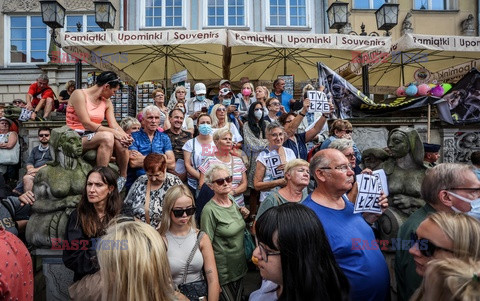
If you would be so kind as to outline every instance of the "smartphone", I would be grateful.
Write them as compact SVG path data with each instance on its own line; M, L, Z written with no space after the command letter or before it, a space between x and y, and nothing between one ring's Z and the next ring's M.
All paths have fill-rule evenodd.
M236 103L234 104L235 108L236 106L235 111L238 111L239 105L240 104Z
M201 112L206 113L208 112L208 108L206 107L202 107L201 110Z

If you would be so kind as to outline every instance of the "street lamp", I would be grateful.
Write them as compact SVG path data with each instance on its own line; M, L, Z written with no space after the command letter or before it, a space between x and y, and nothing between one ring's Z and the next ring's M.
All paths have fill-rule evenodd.
M337 29L337 33L340 33L340 29L348 23L348 3L339 1L338 0L331 4L327 10L327 14L329 27L331 29Z
M56 42L56 28L64 28L65 13L65 9L60 3L55 0L40 0L41 5L42 19L43 23L44 23L52 29L51 39L55 46L61 47L60 43Z
M399 4L390 3L386 0L384 4L380 8L376 10L375 14L377 23L378 30L386 30L386 36L390 36L389 30L396 26L398 23Z
M95 21L98 25L98 26L104 30L111 28L114 28L115 22L116 10L115 8L110 1L96 1L94 2L95 6Z

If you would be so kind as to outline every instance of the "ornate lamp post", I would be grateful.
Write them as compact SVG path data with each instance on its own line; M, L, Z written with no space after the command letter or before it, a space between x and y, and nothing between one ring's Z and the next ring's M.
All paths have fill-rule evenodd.
M348 23L348 14L349 16L348 7L348 3L339 1L338 0L331 4L327 10L327 14L329 27L331 29L337 29L337 33L340 33L340 29Z
M95 9L95 21L98 25L98 26L104 30L112 28L114 28L115 23L116 11L115 7L114 7L110 1L94 1Z
M386 36L390 36L390 30L398 24L399 4L390 3L386 0L385 2L375 13L377 25L378 30L386 30Z
M62 46L56 40L56 28L64 28L65 14L65 9L58 1L54 0L40 0L42 16L42 20L47 26L51 28L51 40L57 48Z

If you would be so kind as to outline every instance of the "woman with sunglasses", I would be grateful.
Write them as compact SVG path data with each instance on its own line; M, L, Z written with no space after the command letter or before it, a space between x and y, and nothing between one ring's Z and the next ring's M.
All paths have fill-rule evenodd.
M285 114L287 113L282 105L278 99L271 97L266 100L266 102L265 106L268 111L268 115L264 116L264 119L269 122L272 122L277 120L279 116L280 112L282 113L280 114Z
M241 143L243 139L238 130L236 126L232 123L228 121L227 108L222 103L214 105L210 114L212 120L212 124L213 134L217 130L221 128L228 128L233 135L233 143L236 148L241 148Z
M324 149L328 148L329 144L336 139L343 138L352 140L353 127L351 123L347 120L337 119L331 124L329 132L329 136L326 140L322 142L320 149ZM362 158L361 154L354 142L353 146L355 153L355 155L357 162L361 162Z
M306 98L303 102L303 106L302 110L298 114L291 112L281 115L278 120L282 126L284 126L286 134L286 138L283 146L292 149L298 159L308 160L307 159L308 152L306 144L307 143L315 139L322 129L325 124L327 120L327 115L323 114L318 120L312 128L305 132L297 133L297 130L300 124L307 113L310 105L310 100Z
M254 251L252 260L259 268L262 278L266 280L260 290L253 292L250 296L250 301L299 300L349 300L349 282L336 262L322 225L320 221L312 210L300 204L294 203L289 203L271 208L261 215L255 225L257 242L257 247Z
M214 197L204 206L201 216L201 228L209 237L212 242L221 290L220 301L236 301L241 300L243 289L243 278L247 271L247 264L244 247L244 232L246 225L243 218L248 217L249 211L244 207L238 207L231 196L232 184L232 177L231 170L224 165L214 165L205 173L205 180L208 185L214 192Z
M415 262L417 274L423 277L429 262L434 259L456 258L466 260L471 259L476 261L480 260L480 223L474 218L462 213L452 213L438 212L429 216L421 223L412 237L414 244L409 251L413 257ZM409 300L423 300L424 291L422 285Z
M150 225L155 228L159 227L161 219L163 201L168 189L176 185L182 184L180 178L166 171L167 167L165 154L151 153L146 156L143 164L146 174L139 177L132 185L125 200L125 205L131 208L134 217Z
M176 185L169 189L165 196L162 213L162 222L160 226L159 231L167 246L167 254L174 284L177 286L183 283L188 283L203 280L203 271L204 269L208 288L208 300L218 300L220 292L220 288L213 250L211 242L207 235L199 236L199 230L197 230L195 219L192 217L195 213L196 209L193 197L187 186L183 185ZM197 239L200 239L199 244L187 269L186 265L193 248L196 244ZM188 275L183 275L186 270Z
M129 157L128 147L132 144L133 140L131 136L124 132L115 119L113 103L110 99L123 85L118 76L114 72L106 71L100 74L96 80L96 85L86 89L78 89L72 92L66 111L66 125L71 129L79 133L82 138L82 147L84 152L93 149L97 149L96 160L96 166L107 166L114 152L120 175L118 182L119 190L122 190L126 180ZM108 126L103 126L102 123L105 118L108 122Z

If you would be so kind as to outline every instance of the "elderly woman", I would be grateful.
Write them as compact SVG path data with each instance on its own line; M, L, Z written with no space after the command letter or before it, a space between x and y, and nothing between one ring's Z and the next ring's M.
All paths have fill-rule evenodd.
M172 110L178 102L186 102L189 96L187 96L187 91L185 87L183 86L177 86L174 92L171 96L170 101L169 101L167 106L168 108L168 110Z
M226 128L230 130L233 135L233 143L236 148L241 147L241 143L243 139L238 130L236 126L232 123L228 122L227 110L225 105L221 104L216 104L218 105L214 105L210 114L212 121L212 126L213 132L221 128Z
M208 300L218 300L220 291L218 276L212 245L209 237L197 229L195 219L192 217L195 213L196 209L193 196L188 188L184 185L176 185L169 190L166 195L162 212L162 221L159 231L167 245L167 254L169 261L174 284L182 291L181 284L204 280L203 271L205 269L206 280L208 288ZM192 251L194 255L190 258Z
M302 159L294 159L286 164L284 171L284 178L286 182L286 186L283 187L267 196L261 204L257 214L257 219L266 211L270 208L273 207L290 202L301 203L308 195L306 187L308 186L310 180L309 163Z
M258 155L256 163L256 169L254 179L254 186L256 190L261 191L260 196L260 203L273 191L275 191L286 185L283 171L286 163L296 158L294 153L291 149L283 147L284 139L284 129L278 122L272 122L266 128L266 135L269 143L266 149L265 149Z
M285 127L286 135L287 137L284 143L284 147L289 148L293 150L297 158L307 160L308 151L306 144L307 143L315 139L320 132L324 126L327 120L327 115L323 114L318 120L312 128L305 132L300 133L296 133L297 130L301 122L308 112L308 109L310 105L310 100L305 99L303 103L303 108L298 114L291 112L281 115L278 121Z
M429 262L434 259L458 258L464 260L472 259L476 261L480 260L480 223L470 216L460 213L453 213L437 212L427 217L418 227L412 238L415 243L409 250L415 261L417 274L423 277ZM415 293L410 300L424 300L424 293L422 285Z
M74 271L74 282L78 281L88 275L92 275L83 280L85 282L96 281L93 279L98 279L94 274L99 270L97 258L96 248L92 246L92 238L98 238L105 234L108 223L115 217L121 213L122 203L117 187L116 178L116 174L108 167L95 167L88 173L86 182L81 199L77 207L69 216L65 238L73 246L72 242L76 241L81 247L76 250L72 248L64 250L63 255L63 261L66 267ZM84 241L88 241L88 245L83 245Z
M139 120L134 117L130 117L130 116L121 120L120 125L125 132L126 133L130 135L131 133L139 131L141 127L141 124Z
M329 136L326 140L322 142L321 149L326 149L332 141L339 138L352 139L351 135L353 132L353 127L350 122L346 120L339 119L334 121L330 127ZM362 160L361 154L354 142L353 146L357 162L361 162Z
M11 120L4 117L0 118L0 174L4 175L7 171L7 166L12 165L18 164L19 160L20 152L20 148L18 140L18 136L16 132L10 131L10 127L12 123Z
M271 97L266 100L266 103L265 108L266 108L268 112L269 113L265 115L264 119L269 122L272 122L278 120L279 115L280 111L283 114L287 113L283 107L278 99Z
M238 206L245 206L243 193L247 190L247 183L246 168L241 158L231 155L230 153L232 149L232 134L227 128L222 128L214 133L213 140L217 149L214 155L207 158L199 168L200 173L199 188L203 185L205 177L204 175L210 167L217 164L221 164L230 169L233 177L232 184L232 190L231 194Z
M156 228L160 225L162 209L164 197L168 189L173 186L182 184L181 180L176 176L167 172L166 171L167 167L165 155L155 153L151 153L144 158L144 167L146 174L139 177L134 183L130 189L128 194L124 201L126 206L131 207L134 216L144 222Z
M164 130L166 130L170 128L170 124L168 118L169 109L165 106L165 97L164 90L160 88L156 88L152 93L152 97L154 101L154 103L160 110L161 115L160 116L160 127Z
M247 263L244 248L244 232L246 225L243 219L248 216L249 212L245 207L238 207L233 200L231 196L232 184L232 177L231 170L224 165L214 165L205 173L205 181L214 192L214 197L204 206L201 216L201 228L209 237L212 242L218 273L221 289L220 301L229 301L240 300L243 292L243 278L247 271Z

